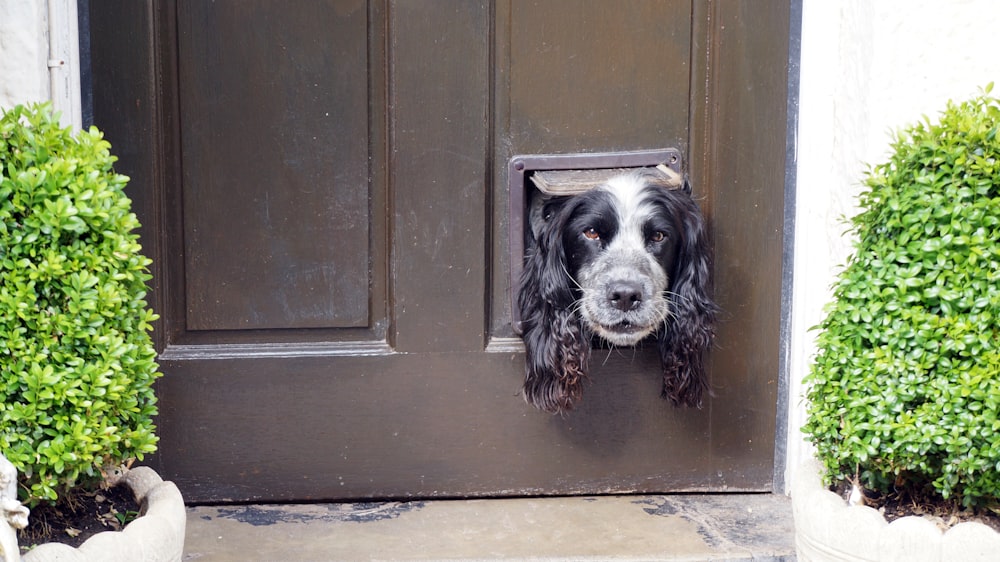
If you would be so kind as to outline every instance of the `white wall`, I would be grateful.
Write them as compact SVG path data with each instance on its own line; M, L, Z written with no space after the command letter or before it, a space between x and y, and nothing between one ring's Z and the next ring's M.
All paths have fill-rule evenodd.
M15 104L51 100L56 110L60 112L62 124L80 127L81 112L76 0L0 0L0 108L12 108Z
M47 31L47 8L45 3L32 0L0 0L0 107L5 108L27 101L39 101L48 99L49 91L49 75L47 65L48 54Z
M885 159L892 132L925 116L935 117L944 108L948 99L969 99L992 80L1000 81L1000 58L994 49L1000 32L1000 2L991 0L803 0L800 88L794 278L793 292L788 467L792 472L808 453L799 430L804 417L801 383L814 350L812 333L807 329L819 323L838 267L844 263L850 251L850 242L842 233L845 227L840 217L853 215L853 204L866 164L877 164Z

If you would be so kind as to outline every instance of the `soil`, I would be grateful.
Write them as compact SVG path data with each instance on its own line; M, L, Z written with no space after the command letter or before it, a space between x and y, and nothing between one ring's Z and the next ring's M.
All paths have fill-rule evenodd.
M921 516L930 520L943 530L963 522L975 521L986 525L1000 533L1000 504L988 507L964 508L959 502L946 500L935 494L905 489L898 489L886 494L869 490L863 490L864 504L877 510L890 522L905 516ZM846 500L850 495L852 488L852 482L843 482L830 488Z
M127 486L120 485L104 490L75 492L72 496L53 505L38 505L30 511L28 528L18 531L18 540L22 553L28 550L34 545L50 542L58 542L77 547L94 534L105 531L117 531L140 514L140 507Z

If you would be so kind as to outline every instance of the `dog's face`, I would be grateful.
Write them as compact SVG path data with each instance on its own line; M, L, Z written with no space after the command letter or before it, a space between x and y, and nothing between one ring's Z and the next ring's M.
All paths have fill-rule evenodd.
M640 175L625 175L611 179L608 183L590 192L576 196L578 200L563 232L563 238L568 272L575 282L578 299L578 313L589 330L614 345L632 345L659 329L671 312L667 292L676 259L680 225L664 200L665 188L648 182Z
M715 305L709 294L711 281L711 254L701 214L686 182L680 187L652 169L616 176L601 186L578 195L534 199L530 209L532 233L518 296L526 351L525 399L545 411L558 412L569 410L580 397L587 373L592 335L596 335L613 345L634 345L647 336L656 335L663 371L662 395L676 404L699 405L707 382L702 359L714 336Z

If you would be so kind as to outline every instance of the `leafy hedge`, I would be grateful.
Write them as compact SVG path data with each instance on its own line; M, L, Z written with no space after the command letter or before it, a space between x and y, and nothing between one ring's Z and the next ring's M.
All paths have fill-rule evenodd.
M123 191L128 178L114 172L110 145L96 128L73 135L61 127L48 104L16 107L0 116L0 449L21 473L21 496L31 504L56 500L66 489L98 479L101 469L154 451L157 443L152 419L157 413L152 383L159 376L149 333L156 317L144 302L150 261L141 255L135 231L139 224Z
M926 119L902 131L894 141L890 159L868 171L858 213L851 221L857 239L855 251L839 277L818 338L818 354L807 379L808 419L804 429L833 481L857 477L868 487L883 491L900 486L933 490L942 497L959 499L966 507L994 501L1000 493L1000 190L1000 101L990 96L990 86L980 96L960 104L950 102L936 123Z

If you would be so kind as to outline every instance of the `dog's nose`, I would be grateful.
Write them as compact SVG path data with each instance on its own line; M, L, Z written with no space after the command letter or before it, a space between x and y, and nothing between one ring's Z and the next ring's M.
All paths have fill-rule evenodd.
M642 303L642 288L639 283L622 281L613 284L609 286L607 294L608 301L616 308L624 312L637 308Z

